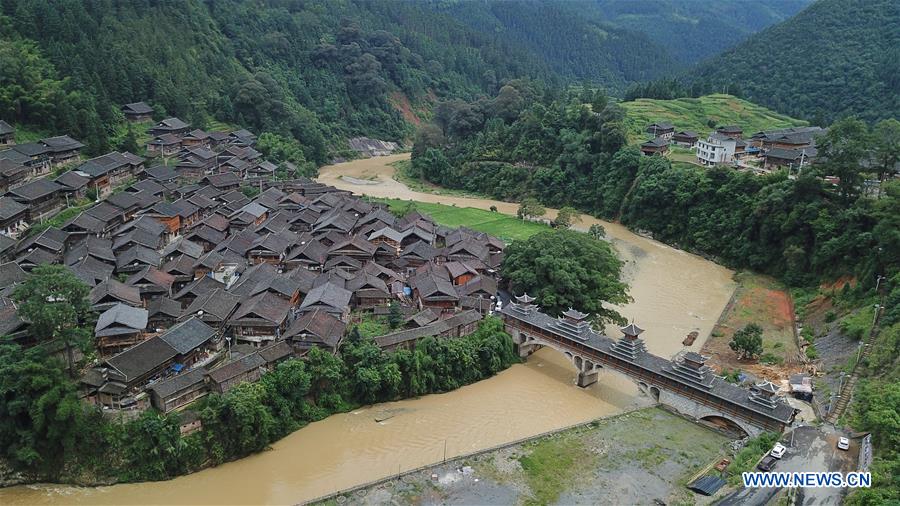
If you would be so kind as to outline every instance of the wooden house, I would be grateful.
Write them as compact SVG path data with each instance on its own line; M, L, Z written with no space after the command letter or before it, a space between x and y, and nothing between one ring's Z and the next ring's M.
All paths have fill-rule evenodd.
M126 104L121 107L121 110L127 120L136 122L151 119L154 111L149 105L142 101L133 103Z

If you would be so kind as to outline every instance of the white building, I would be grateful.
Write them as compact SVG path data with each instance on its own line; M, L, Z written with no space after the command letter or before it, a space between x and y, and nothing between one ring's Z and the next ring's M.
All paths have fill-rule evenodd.
M731 163L734 158L737 140L717 133L713 133L705 140L698 141L697 146L696 155L700 163L704 165L711 165Z

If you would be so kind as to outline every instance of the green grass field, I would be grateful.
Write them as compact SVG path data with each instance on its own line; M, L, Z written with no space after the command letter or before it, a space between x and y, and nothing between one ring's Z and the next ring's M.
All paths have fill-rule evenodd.
M458 227L463 226L493 235L508 243L517 240L522 240L540 232L550 230L548 226L538 223L523 221L511 216L489 211L467 207L463 208L445 205L419 202L414 202L415 209L422 213L430 215L437 223L450 227ZM394 199L377 199L388 204L393 209L409 205L409 201Z
M619 104L626 109L626 124L629 142L641 142L649 137L644 131L645 127L653 122L666 121L675 125L676 130L693 130L702 137L712 130L708 124L711 120L718 125L735 124L741 126L746 136L761 130L809 125L804 121L795 119L730 95L716 94L695 98L685 98L670 100L640 99Z

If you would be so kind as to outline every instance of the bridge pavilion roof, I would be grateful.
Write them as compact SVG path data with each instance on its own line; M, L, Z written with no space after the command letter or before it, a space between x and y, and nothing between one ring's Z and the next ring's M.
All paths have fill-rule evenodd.
M783 401L774 402L774 407L763 406L752 400L749 391L710 373L701 382L693 381L679 373L679 363L647 352L642 352L635 355L634 359L624 359L650 372L661 375L702 392L729 402L783 423L790 423L795 410ZM502 308L501 313L506 317L510 317L540 328L545 331L587 347L611 359L624 360L622 355L611 350L617 341L586 326L576 335L561 325L558 319L534 309L534 306L524 306L513 303Z

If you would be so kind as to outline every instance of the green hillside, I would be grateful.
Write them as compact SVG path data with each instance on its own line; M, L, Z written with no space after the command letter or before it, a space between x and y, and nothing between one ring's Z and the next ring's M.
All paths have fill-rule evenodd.
M646 139L645 127L654 122L664 121L674 124L677 130L692 130L702 135L712 130L711 125L716 126L736 124L742 127L745 132L754 132L762 130L808 125L805 121L795 119L730 95L716 94L695 98L683 98L671 100L639 99L619 104L626 110L625 124L630 143Z
M685 77L690 81L709 83L719 88L724 84L736 83L748 99L796 117L814 118L819 122L828 122L847 115L855 115L870 121L900 116L900 4L895 0L819 0L792 18L752 36L733 49L706 62Z
M752 34L792 16L808 5L813 0L760 0L752 1L690 0L656 0L650 1L620 0L593 0L596 10L605 21L615 26L645 34L653 41L665 48L679 64L692 64L732 47Z

